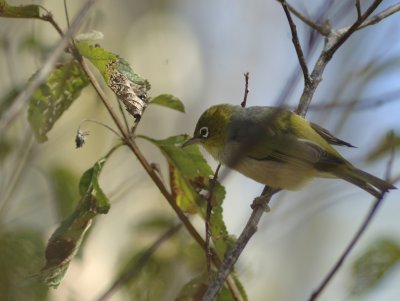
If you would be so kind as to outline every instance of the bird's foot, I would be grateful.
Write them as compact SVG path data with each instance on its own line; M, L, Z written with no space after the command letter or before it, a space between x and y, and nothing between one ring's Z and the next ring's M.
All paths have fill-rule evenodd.
M265 212L269 212L271 210L268 204L268 202L270 198L270 196L265 195L263 196L256 197L251 205L251 208L254 209L257 207L261 207Z

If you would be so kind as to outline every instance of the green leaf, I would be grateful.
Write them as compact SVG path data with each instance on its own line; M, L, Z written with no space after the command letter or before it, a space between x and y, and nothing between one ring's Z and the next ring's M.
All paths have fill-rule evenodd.
M386 155L391 153L392 151L396 151L400 146L400 136L395 133L394 131L390 131L378 144L368 155L367 157L367 161L373 162L380 158L381 158Z
M55 231L50 238L47 245L45 253L46 261L45 267L41 271L40 277L48 286L56 287L59 285L67 270L70 262L77 253L80 247L86 232L90 228L93 218L99 214L106 214L110 207L108 199L100 187L98 181L101 171L105 163L112 153L121 145L119 144L111 149L107 154L95 163L93 167L86 171L82 176L79 185L79 189L81 198L73 213L67 217Z
M75 61L70 61L57 67L48 77L45 83L38 88L33 95L29 105L28 114L28 119L34 132L38 142L44 142L48 139L46 135L51 129L59 118L69 107L75 99L79 97L82 89L87 86L89 82L85 74L82 70L79 64Z
M170 94L161 94L151 99L150 104L155 104L179 111L184 113L185 111L183 103L176 97Z
M98 46L94 46L85 42L79 42L76 44L80 53L92 63L99 71L107 84L125 106L127 111L138 121L141 117L145 108L146 108L148 101L147 93L150 88L150 85L148 81L133 71L133 70L127 61L115 54L107 51Z
M388 272L400 261L400 247L398 243L388 239L382 239L377 241L376 241L368 247L366 251L353 263L352 270L352 279L351 292L354 294L363 294L377 286Z
M40 18L40 6L36 5L28 5L14 6L10 5L4 0L0 0L0 17L15 18Z
M179 207L185 212L192 214L197 213L204 219L206 216L206 198L202 195L207 195L210 185L210 178L213 174L212 170L200 152L197 145L192 145L182 148L181 146L189 137L185 135L180 135L167 138L163 140L156 140L143 136L139 136L155 144L162 152L168 161L171 191L174 198ZM211 216L211 234L215 247L217 253L221 258L234 241L233 237L229 236L223 218L222 202L225 196L225 190L223 186L217 182L214 189L212 197L213 210Z

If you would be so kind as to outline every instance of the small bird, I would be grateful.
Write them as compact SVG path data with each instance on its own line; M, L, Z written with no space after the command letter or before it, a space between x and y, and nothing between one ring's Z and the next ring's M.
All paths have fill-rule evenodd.
M327 130L309 121L294 113L282 108L261 106L256 106L244 108L238 105L220 104L209 108L201 116L198 121L192 138L185 142L182 146L199 143L219 162L238 171L248 177L256 181L274 188L293 190L298 189L315 177L332 178L340 178L357 186L378 198L384 192L397 188L390 183L354 167L351 163L342 157L331 145L354 147L350 144L335 137Z

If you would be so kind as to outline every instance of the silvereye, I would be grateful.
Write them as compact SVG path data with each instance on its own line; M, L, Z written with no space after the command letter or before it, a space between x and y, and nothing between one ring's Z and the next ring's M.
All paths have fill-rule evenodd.
M256 106L245 108L239 106L226 104L209 107L201 116L198 121L192 138L185 142L183 146L199 142L217 161L234 169L260 183L276 188L295 190L315 177L340 178L349 182L377 197L383 192L392 189L397 189L393 185L355 167L338 153L331 145L347 146L352 147L352 145L333 136L330 132L319 126L308 121L296 114L281 108Z

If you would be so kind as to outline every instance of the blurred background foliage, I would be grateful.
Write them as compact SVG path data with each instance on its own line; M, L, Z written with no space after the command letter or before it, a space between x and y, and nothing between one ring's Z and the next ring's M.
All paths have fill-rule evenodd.
M61 221L72 212L78 200L78 178L115 144L117 136L93 123L85 122L81 127L91 133L83 149L75 149L74 136L83 119L93 119L112 126L112 122L92 89L86 89L48 134L49 140L44 144L37 144L28 123L26 110L14 119L0 140L0 300L96 300L106 291L116 278L136 262L155 240L178 221L172 211L131 153L125 149L117 150L103 169L100 185L112 203L108 214L97 217L78 256L72 262L64 280L57 290L49 290L34 277L44 265L45 242ZM272 105L284 94L287 106L296 107L303 84L300 75L293 77L299 69L287 22L279 3L264 0L238 1L123 0L111 1L98 1L80 32L95 30L103 32L102 46L122 56L152 84L151 96L169 92L184 101L186 114L152 106L146 111L137 132L158 139L192 131L199 114L210 105L223 102L240 103L244 89L243 72L250 71L249 105ZM358 189L340 181L318 180L300 192L280 194L271 205L272 211L265 216L256 235L237 264L237 272L251 300L305 300L345 247L370 205L370 197ZM399 147L400 125L400 39L395 39L400 29L400 14L354 34L328 66L307 117L359 148L340 151L358 166L379 176L384 176L389 154L394 146ZM399 246L399 191L393 191L387 198L382 209L349 259L322 296L320 300L396 300L400 298ZM156 250L139 274L111 296L108 300L171 300L177 296L186 282L204 272L205 256L184 230L179 230ZM0 118L4 115L16 95L49 54L59 37L49 24L35 20L0 19ZM227 193L224 208L224 216L230 233L238 236L250 213L249 203L261 192L262 185L231 172L224 183ZM311 18L321 21L329 19L335 29L350 24L356 16L354 1L322 0L313 2L296 0L289 2ZM306 55L311 67L322 46L322 39L295 18ZM144 140L139 145L149 161L159 164L165 182L168 178L165 160L154 146ZM63 1L31 1L42 5L52 12L56 21L65 29L66 25ZM80 6L80 1L67 1L70 16L74 16ZM400 163L395 159L392 167L393 177L399 177ZM193 221L201 232L203 225L199 218ZM396 2L387 0L382 5L382 10ZM8 1L14 5L32 3L27 1Z

